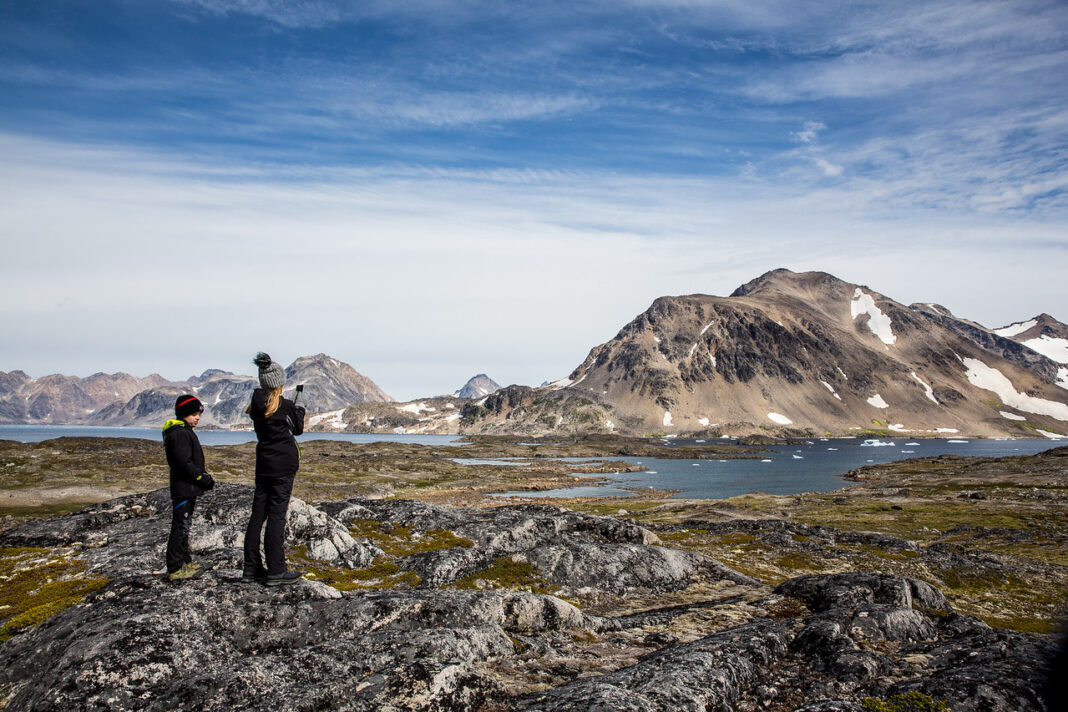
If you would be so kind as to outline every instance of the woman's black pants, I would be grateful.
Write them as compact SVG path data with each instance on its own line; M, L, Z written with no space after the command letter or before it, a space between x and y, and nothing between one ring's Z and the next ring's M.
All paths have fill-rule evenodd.
M244 540L244 560L243 569L246 574L261 574L264 568L260 553L261 531L266 520L266 532L263 538L263 546L267 575L283 574L287 569L285 560L284 537L287 511L295 476L285 477L267 477L257 476L251 514Z

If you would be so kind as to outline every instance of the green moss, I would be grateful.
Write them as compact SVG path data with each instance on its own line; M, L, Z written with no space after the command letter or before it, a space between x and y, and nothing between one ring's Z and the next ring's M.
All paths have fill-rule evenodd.
M414 589L421 583L420 577L413 571L402 570L395 562L384 560L376 560L371 566L359 569L351 569L327 566L317 563L305 563L304 568L313 578L342 591L366 589Z
M802 570L818 570L820 566L819 562L807 553L803 552L791 552L775 559L775 565L780 568L791 571Z
M443 588L470 589L500 589L519 590L552 595L560 588L546 581L535 567L528 562L507 557L500 557L488 568L457 580Z
M111 580L104 578L88 578L84 576L85 564L79 560L58 556L46 549L21 547L0 549L0 578L4 579L0 593L0 643L21 630L38 625L60 612L84 600L86 596L104 587Z
M350 532L354 537L367 539L392 556L402 557L424 552L460 547L471 548L475 543L448 530L438 529L417 532L408 527L391 523L382 523L366 519L356 519L350 525Z
M861 705L868 712L949 712L949 708L944 700L938 700L919 692L911 691L906 693L893 695L885 700L869 697L862 700Z

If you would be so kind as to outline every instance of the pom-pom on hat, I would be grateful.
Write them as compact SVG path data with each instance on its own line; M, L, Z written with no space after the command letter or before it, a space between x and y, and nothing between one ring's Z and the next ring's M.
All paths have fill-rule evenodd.
M259 382L261 386L266 389L272 389L284 386L285 380L285 372L283 367L271 359L270 355L264 352L258 352L253 362L259 367Z
M177 398L174 406L176 418L183 419L188 416L203 411L203 406L200 400L195 396L188 394L184 394Z

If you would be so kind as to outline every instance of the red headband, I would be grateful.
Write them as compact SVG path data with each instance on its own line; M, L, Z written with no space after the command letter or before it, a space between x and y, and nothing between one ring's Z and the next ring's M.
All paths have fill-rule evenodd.
M182 401L175 406L177 408L182 406L192 401L194 401L198 399L194 396Z

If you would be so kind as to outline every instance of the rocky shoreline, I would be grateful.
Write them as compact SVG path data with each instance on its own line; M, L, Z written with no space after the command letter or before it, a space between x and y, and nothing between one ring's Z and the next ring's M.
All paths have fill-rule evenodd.
M826 571L795 576L776 585L684 543L692 536L783 539L816 550L845 545L874 547L907 558L929 555L917 543L767 518L698 516L664 526L537 503L488 507L447 507L414 500L350 498L310 504L295 499L287 528L290 559L309 573L307 580L281 590L239 583L239 544L251 494L249 486L223 483L198 508L192 538L193 553L209 570L200 579L169 585L158 573L166 537L169 502L166 489L120 497L61 517L24 522L0 534L9 586L52 566L59 579L99 582L73 605L19 628L5 623L6 639L0 646L0 708L7 710L563 710L790 710L860 712L863 704L913 692L945 703L954 712L1050 710L1042 689L1058 648L1054 636L993 628L975 616L961 614L937 587L917 577L884 571Z

